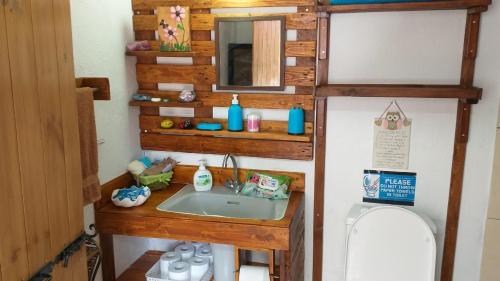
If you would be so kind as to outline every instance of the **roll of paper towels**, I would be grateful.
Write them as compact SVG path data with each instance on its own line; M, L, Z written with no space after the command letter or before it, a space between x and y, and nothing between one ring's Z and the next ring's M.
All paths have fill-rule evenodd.
M202 247L204 246L208 246L208 244L207 243L197 242L193 242L191 243L194 247L196 252L197 251Z
M160 261L161 277L164 279L168 278L169 268L169 266L175 262L181 261L181 256L179 253L175 252L168 252L164 254L160 257Z
M202 245L196 252L195 256L199 257L208 258L210 262L210 264L213 264L214 257L213 256L212 249L210 245Z
M195 253L195 249L193 245L189 244L182 244L175 247L175 252L179 253L181 255L182 261L186 261L193 257Z
M191 278L190 264L186 262L173 262L169 267L169 279L176 281L189 281Z
M270 280L269 273L269 268L267 267L255 266L250 266L244 265L240 267L239 276L239 281L268 281Z
M191 265L191 280L194 281L199 281L205 274L208 271L209 267L209 259L207 258L198 257L194 257L189 260L189 264Z

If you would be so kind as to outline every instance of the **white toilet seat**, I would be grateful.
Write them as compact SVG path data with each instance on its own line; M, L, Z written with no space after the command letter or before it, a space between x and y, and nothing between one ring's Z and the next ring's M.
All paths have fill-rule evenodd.
M369 209L360 215L353 223L348 234L347 243L345 281L435 281L436 244L433 231L425 219L404 208L392 206L383 206Z

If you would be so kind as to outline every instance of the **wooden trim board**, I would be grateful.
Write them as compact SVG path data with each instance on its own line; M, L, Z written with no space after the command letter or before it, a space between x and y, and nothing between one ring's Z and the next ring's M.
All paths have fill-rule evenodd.
M260 93L240 93L238 98L241 106L244 108L271 109L290 109L292 106L301 105L305 111L310 111L314 110L314 96L310 95L290 94ZM193 104L189 103L184 105L187 107L194 107L201 106L200 103L204 106L217 107L230 107L233 93L217 92L212 92L198 91L196 100ZM161 91L143 90L139 89L138 93L149 95L153 97L167 98L174 102L179 95L179 91ZM133 102L133 106L141 106L142 102Z
M403 97L434 98L453 98L477 100L481 99L482 93L482 89L474 87L465 87L458 85L408 85L386 84L331 84L329 85L319 86L315 95L324 97L329 96L341 96L364 97Z
M456 10L477 8L480 7L486 8L493 2L490 0L436 0L434 1L421 2L399 3L367 4L339 5L322 5L318 6L318 11L333 13L345 13L368 12L378 12L401 11L414 11L437 10ZM320 3L328 1L326 0L320 0Z
M129 56L146 57L192 57L215 56L215 41L192 41L192 52L167 52L159 51L160 41L149 41L151 46L152 50L148 51L129 51L125 53ZM314 58L316 55L316 41L287 41L285 44L285 57L310 57Z
M315 0L183 0L181 5L189 6L193 9L198 9L205 8L203 9L216 8L234 8L257 7L279 7L302 6L315 6ZM132 0L132 6L133 10L140 10L155 9L156 7L163 6L179 5L180 2L176 0Z
M196 84L211 85L216 83L216 70L214 65L179 65L157 64L136 64L137 79L139 83L177 83ZM315 86L315 67L310 67L289 66L285 68L285 86Z
M286 20L286 29L290 30L303 29L307 30L316 29L316 17L315 13L304 13L282 14L251 13L243 14L191 14L191 29L194 31L209 31L215 29L215 19L218 18L239 17L272 16L285 16ZM144 30L149 31L157 29L157 23L156 16L152 15L139 15L137 14L133 16L133 27L135 31L142 31Z
M232 139L212 137L188 136L168 136L152 133L141 133L141 145L144 150L175 151L182 152L219 154L223 155L229 153L242 156L298 160L312 160L313 147L312 143L282 141L262 140L240 139Z

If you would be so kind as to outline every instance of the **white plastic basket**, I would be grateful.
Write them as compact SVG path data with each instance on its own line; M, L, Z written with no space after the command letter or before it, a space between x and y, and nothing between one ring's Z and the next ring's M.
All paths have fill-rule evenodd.
M173 281L173 280L161 278L160 261L158 261L158 262L154 264L152 268L148 270L145 275L147 281ZM190 281L209 281L212 279L214 271L213 266L214 265L210 265L208 270L203 277L199 280L193 280L193 279Z

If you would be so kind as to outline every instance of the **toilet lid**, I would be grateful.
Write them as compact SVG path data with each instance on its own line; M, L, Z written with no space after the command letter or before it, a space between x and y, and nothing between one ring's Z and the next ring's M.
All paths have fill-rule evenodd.
M346 281L433 281L435 276L436 244L433 234L429 226L421 217L410 211L399 207L388 206L373 208L362 214L353 224L348 236L346 260Z

